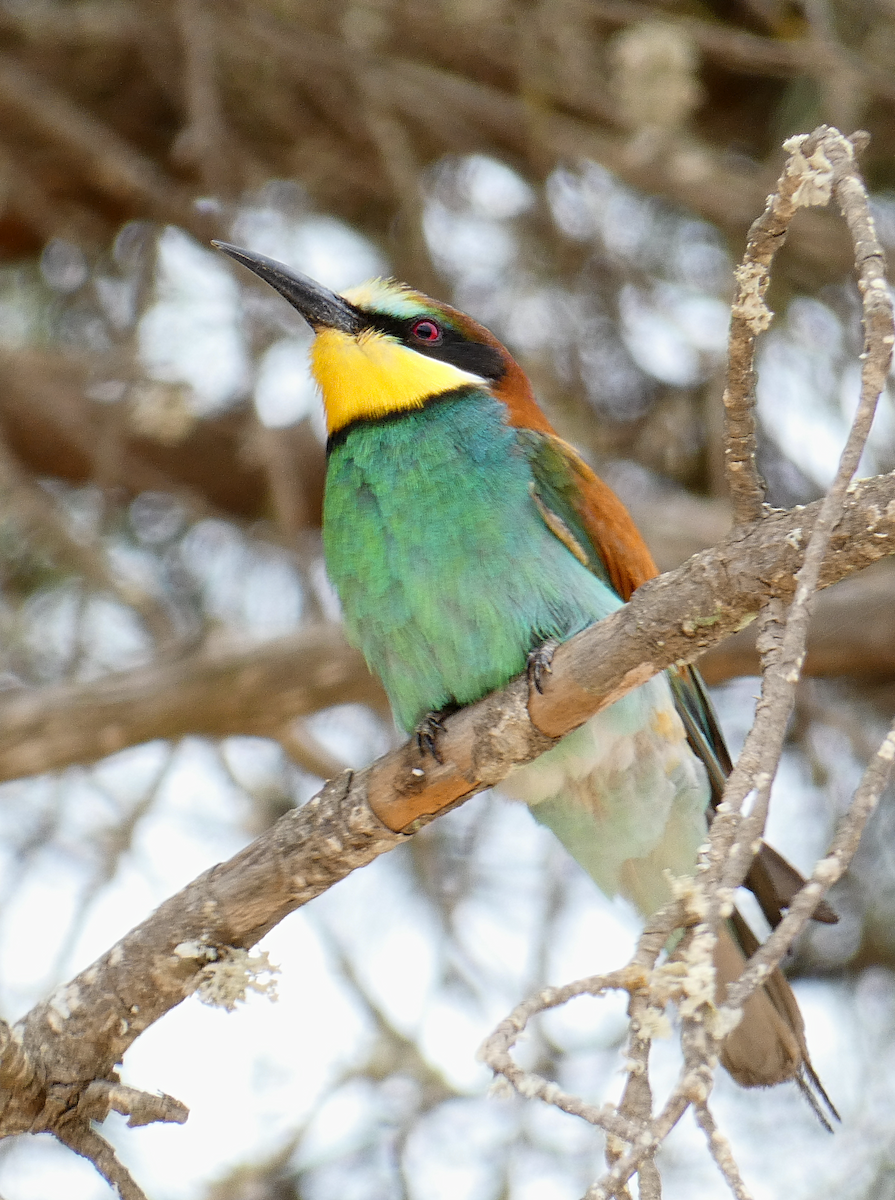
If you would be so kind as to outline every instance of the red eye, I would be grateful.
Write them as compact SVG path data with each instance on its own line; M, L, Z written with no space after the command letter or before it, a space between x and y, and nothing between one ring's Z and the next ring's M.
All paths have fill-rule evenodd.
M439 325L435 321L428 319L423 319L416 322L412 327L412 335L418 340L427 344L433 345L439 343L442 338L442 331Z

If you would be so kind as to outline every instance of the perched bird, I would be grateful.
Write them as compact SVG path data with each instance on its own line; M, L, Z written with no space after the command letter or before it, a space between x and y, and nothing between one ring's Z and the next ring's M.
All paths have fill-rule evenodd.
M617 609L658 569L623 504L548 423L521 368L492 334L466 315L395 282L377 279L339 295L259 254L215 243L284 295L316 332L310 359L325 405L328 433L323 539L328 573L339 595L349 635L385 686L397 723L425 740L437 737L437 715L476 700L526 670L531 655L551 640L561 641ZM501 791L526 802L607 895L623 894L648 916L669 900L669 877L691 874L731 762L700 677L693 668L672 668L629 693L505 781ZM836 1115L810 1063L799 1006L779 969L746 1004L742 1019L723 1044L722 1063L742 1086L767 1086L794 1078L823 1121L821 1103ZM764 845L747 879L772 926L803 881L799 873ZM719 992L739 976L757 941L737 912L719 934L716 964ZM836 916L823 904L814 915L829 922Z

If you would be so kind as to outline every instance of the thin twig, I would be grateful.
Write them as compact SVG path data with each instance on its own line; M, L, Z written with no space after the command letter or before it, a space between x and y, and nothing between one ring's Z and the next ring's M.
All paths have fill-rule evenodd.
M792 194L794 203L813 202L819 189L833 192L854 241L859 290L862 294L864 337L860 402L833 481L811 533L804 560L796 576L796 591L779 645L767 647L775 669L765 672L755 721L728 784L712 830L712 850L706 865L706 883L722 877L725 890L742 882L750 860L749 848L763 831L772 782L775 775L803 661L812 601L832 534L841 517L852 477L856 470L871 427L879 396L885 386L895 341L895 322L885 276L884 255L876 235L866 193L854 160L854 146L837 131L823 127L808 139L791 139L792 157L784 177L800 178L799 188L807 188L807 200L800 201L798 188ZM755 798L750 816L740 824L739 813L748 794L754 789ZM733 849L735 844L742 848L738 854Z
M627 966L614 973L588 977L560 987L547 987L516 1007L482 1044L478 1055L495 1073L501 1075L524 1097L541 1099L606 1130L611 1136L627 1144L641 1144L644 1127L649 1121L650 1101L642 1092L630 1100L628 1114L610 1105L597 1108L566 1092L557 1085L519 1067L510 1056L510 1051L533 1017L581 995L600 996L611 990L627 990L633 1003L638 996L647 997L651 971L670 933L680 921L679 905L674 902L650 919L639 939L635 953ZM638 1028L632 1031L633 1064L632 1075L639 1074L647 1062L649 1046L655 1026L647 1021L648 1007L637 1004ZM655 1005L661 1010L665 1002Z
M645 1160L654 1156L659 1147L685 1113L692 1100L680 1085L673 1093L660 1113L651 1124L648 1130L641 1133L632 1148L599 1180L586 1191L584 1200L607 1200L618 1195Z
M736 1200L752 1200L752 1196L744 1184L727 1139L718 1128L706 1103L695 1103L693 1107L696 1120L705 1133L709 1151L719 1168Z
M763 660L763 690L753 727L728 785L695 879L679 881L675 894L686 904L691 900L692 924L671 962L652 972L646 988L631 994L631 1045L637 1047L635 1069L646 1069L646 1048L637 1046L644 1014L675 997L681 1010L684 1065L678 1081L660 1115L641 1123L641 1132L623 1155L612 1143L606 1149L611 1168L587 1191L586 1200L627 1196L626 1183L637 1170L649 1189L654 1181L643 1169L688 1106L693 1104L714 1158L738 1200L749 1198L731 1154L707 1107L720 1047L735 1011L771 973L830 885L841 876L891 774L895 755L895 726L876 753L825 858L821 860L766 944L754 955L740 980L729 987L725 1004L716 1014L700 988L685 985L688 967L711 961L717 926L737 884L741 883L764 825L771 784L778 762L803 658L810 606L833 535L846 505L849 490L890 365L895 331L882 258L862 183L854 165L854 142L824 127L808 138L793 139L778 195L770 196L764 217L754 227L739 283L732 338L732 384L727 393L731 482L741 523L761 513L760 480L755 472L752 369L755 335L771 321L763 300L770 262L797 207L835 197L853 237L859 286L862 293L865 339L860 403L834 481L813 526L788 614L779 595L764 599L759 644ZM519 1073L517 1082L507 1069L509 1042L490 1064L525 1093L556 1103L543 1081ZM552 997L552 992L516 1009L528 1019ZM748 794L756 795L751 814L743 820L739 814ZM563 1094L564 1110L574 1110ZM600 1123L609 1129L604 1111Z
M216 49L217 23L211 19L205 0L178 0L177 10L185 60L184 81L187 122L178 139L177 151L199 167L203 186L214 196L222 196L232 187L232 178L225 155L225 140L226 130L216 78Z
M588 977L557 988L546 988L515 1007L479 1048L478 1057L497 1074L506 1079L519 1094L529 1099L538 1098L607 1131L628 1144L640 1136L640 1126L621 1115L613 1105L596 1107L565 1091L558 1085L520 1067L510 1057L510 1051L534 1016L582 995L600 996L611 990L623 990L632 993L645 986L647 977L643 967L632 963L627 967L611 974Z
M735 524L748 524L761 518L765 485L757 473L755 407L755 347L757 335L768 328L773 315L763 300L770 280L770 266L777 251L785 241L789 225L799 206L795 198L803 184L803 176L792 169L793 159L790 155L774 191L768 197L765 210L750 228L742 263L736 270L736 291L733 303L728 345L727 382L723 397L726 423L724 456L727 481L733 503Z
M649 1078L649 1059L652 1042L652 1024L657 1014L650 1007L650 997L644 990L631 993L629 1005L629 1038L626 1057L628 1078L619 1106L619 1114L640 1125L642 1130L647 1129L652 1118L652 1095ZM640 1200L661 1200L661 1181L653 1156L646 1156L641 1164L638 1173L638 1188ZM606 1158L610 1169L622 1155L614 1138L607 1138Z
M784 918L752 958L740 979L728 987L725 1008L738 1008L779 963L800 931L810 919L819 901L832 885L843 875L855 853L862 834L892 776L895 763L895 721L867 767L847 812L841 819L826 855L818 862L809 879L793 900Z
M120 1161L109 1143L87 1123L73 1123L55 1132L60 1141L78 1154L90 1161L120 1200L149 1200L146 1195Z

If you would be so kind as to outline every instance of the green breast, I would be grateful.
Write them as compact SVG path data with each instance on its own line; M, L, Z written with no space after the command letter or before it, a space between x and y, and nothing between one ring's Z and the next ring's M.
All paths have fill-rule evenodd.
M395 420L356 427L330 453L324 508L324 543L328 571L341 600L349 633L387 689L397 721L408 730L427 712L454 702L466 704L502 685L523 669L530 649L549 637L565 638L620 606L616 594L586 569L547 529L530 495L531 472L514 430L504 423L504 407L486 393L471 390Z

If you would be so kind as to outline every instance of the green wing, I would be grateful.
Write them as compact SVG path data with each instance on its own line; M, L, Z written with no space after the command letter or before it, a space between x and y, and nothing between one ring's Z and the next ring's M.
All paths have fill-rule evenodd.
M533 496L547 525L569 550L625 601L639 585L659 573L639 533L624 506L569 445L554 435L519 429L519 443L528 458L533 478ZM692 749L704 764L710 781L712 809L719 805L732 764L713 706L697 668L672 666L665 671ZM768 922L774 927L805 881L801 874L770 846L763 842L744 883L755 895ZM833 924L839 919L832 908L823 900L813 914L815 920Z

